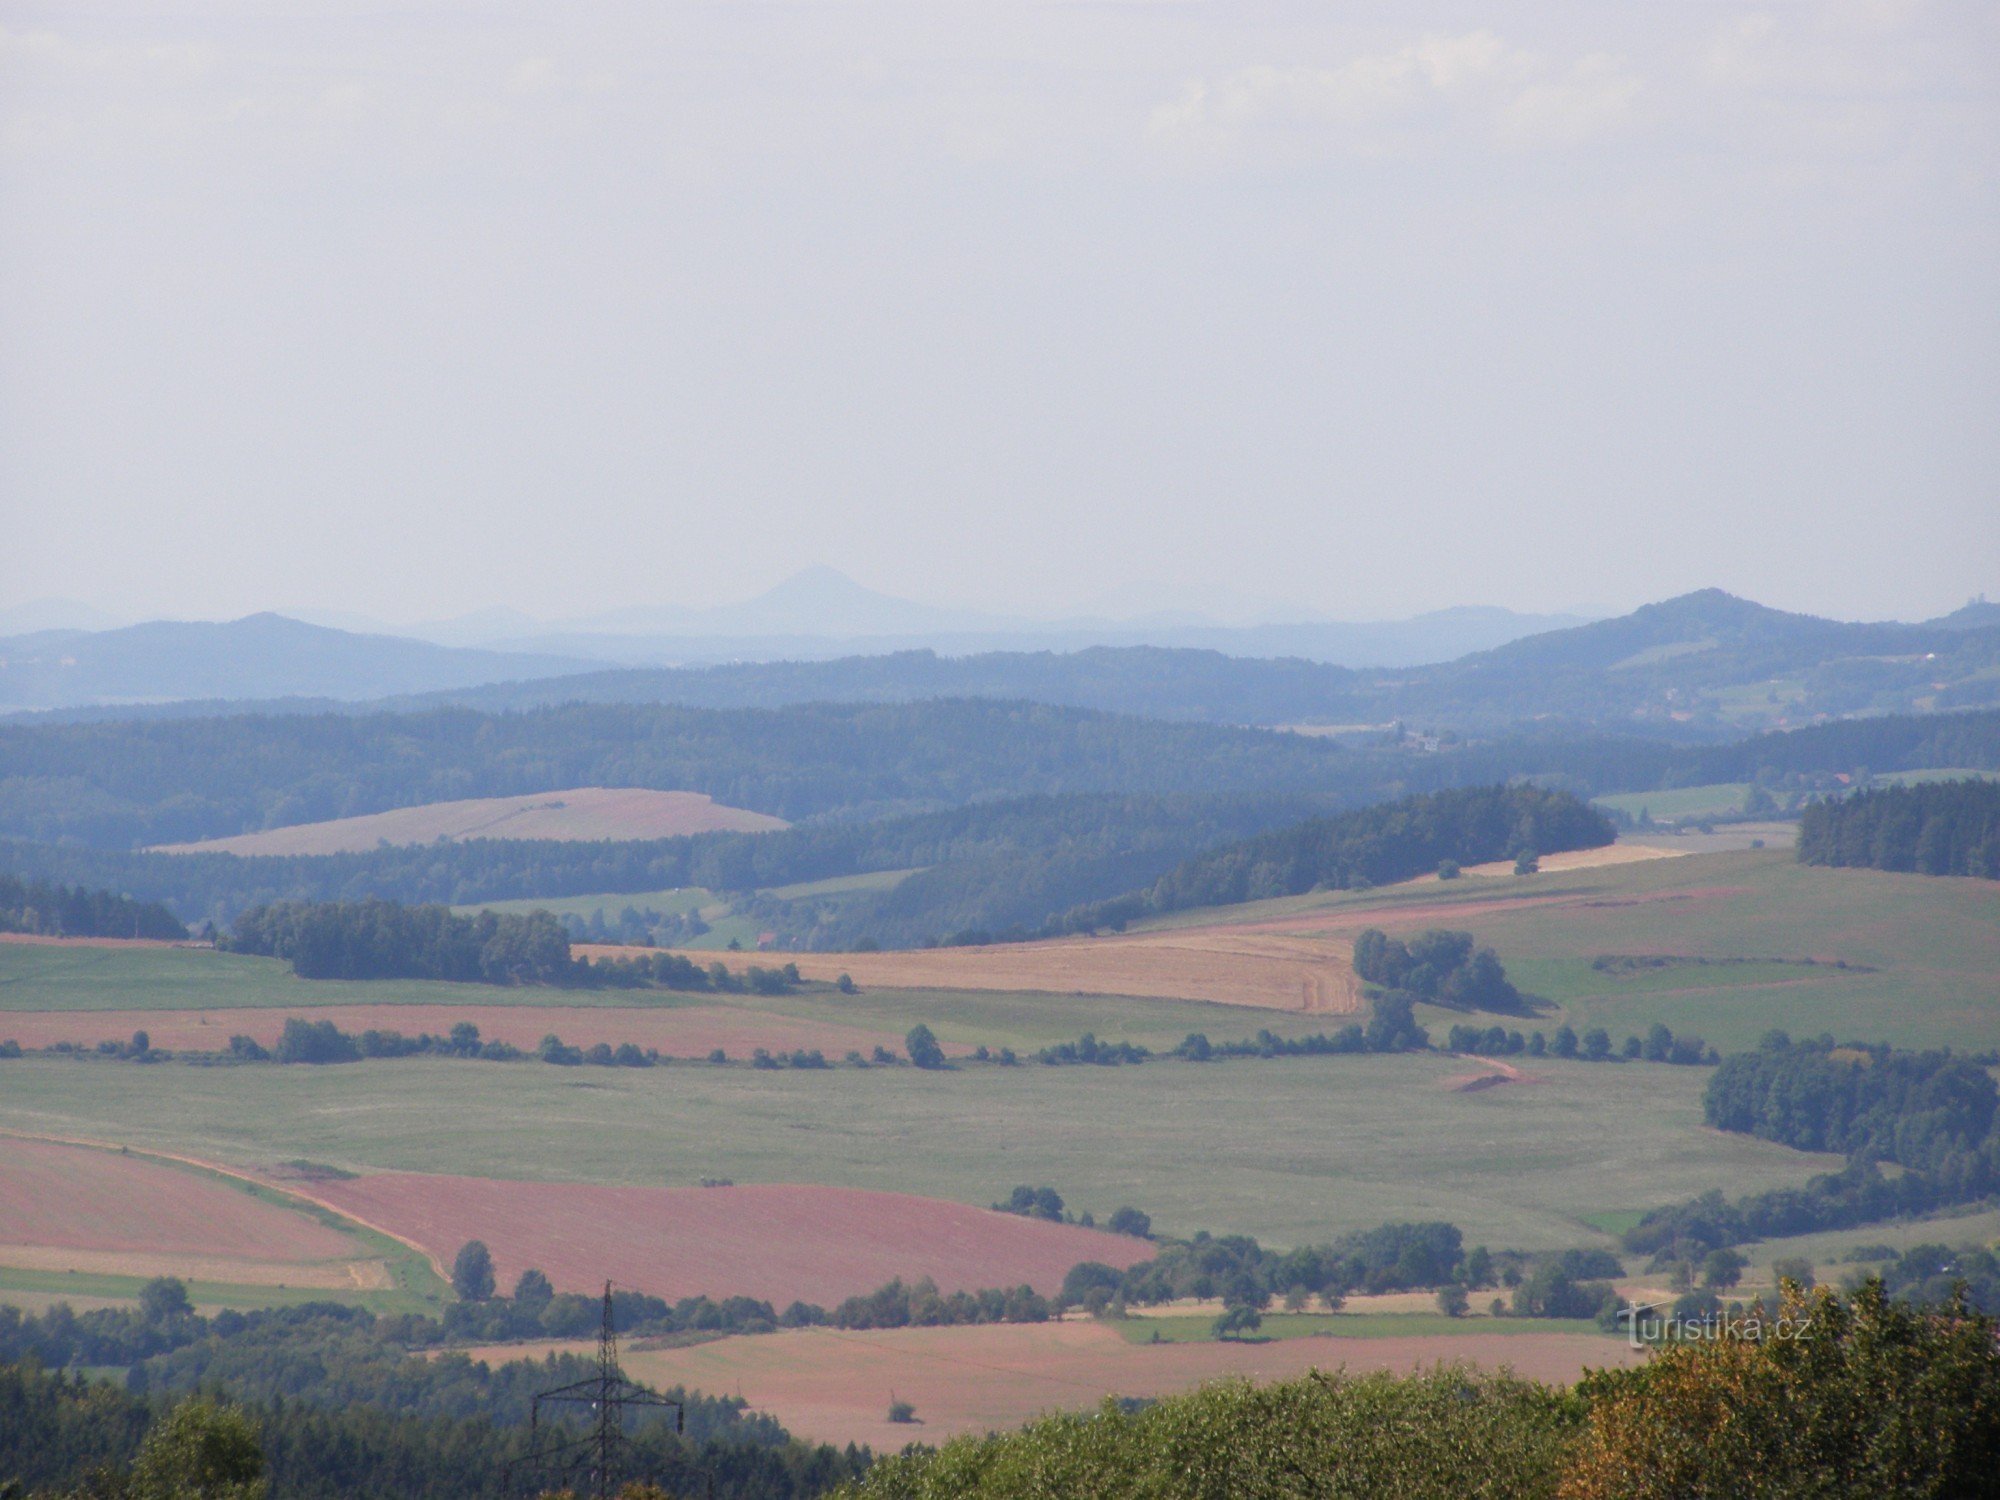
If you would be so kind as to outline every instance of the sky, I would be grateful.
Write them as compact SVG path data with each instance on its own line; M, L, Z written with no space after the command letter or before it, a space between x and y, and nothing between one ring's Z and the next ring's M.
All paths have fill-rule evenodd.
M135 618L311 607L414 622L505 604L545 617L742 598L814 563L906 597L1021 615L1172 608L1377 619L1462 603L1617 610L1705 585L1841 618L1927 617L2000 587L2000 15L1990 0L1223 3L763 3L0 0L0 604L64 595Z

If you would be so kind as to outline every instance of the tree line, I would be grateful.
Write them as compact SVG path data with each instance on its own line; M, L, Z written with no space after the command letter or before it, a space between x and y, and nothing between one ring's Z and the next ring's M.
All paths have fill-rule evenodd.
M1814 1176L1807 1184L1728 1200L1719 1191L1650 1212L1622 1237L1625 1249L1651 1255L1658 1266L1699 1259L1713 1250L1758 1240L1924 1215L1944 1206L1982 1199L2000 1191L2000 1133L1993 1128L1999 1090L1984 1065L1948 1051L1912 1052L1881 1046L1836 1046L1830 1036L1797 1042L1775 1030L1754 1051L1725 1058L1708 1082L1703 1107L1708 1124L1807 1150L1844 1153L1849 1160L1840 1171ZM1892 1176L1881 1171L1882 1162L1902 1169Z
M1320 739L1263 731L1145 719L1019 701L939 700L900 704L805 704L770 710L708 710L659 705L572 703L501 715L448 709L414 713L254 715L158 720L0 724L0 832L41 843L78 842L105 848L198 840L447 800L517 795L591 785L698 791L725 803L786 818L860 821L1007 796L1101 792L1146 795L1320 790L1348 779L1351 754Z
M69 937L102 937L165 940L187 939L187 928L160 903L132 900L109 891L30 880L0 874L0 932Z
M34 1495L83 1491L100 1500L153 1500L186 1494L249 1497L251 1490L127 1488L147 1435L199 1393L239 1404L261 1457L260 1476L275 1494L325 1500L368 1493L470 1500L501 1491L509 1462L526 1453L530 1402L534 1392L587 1377L595 1366L573 1355L485 1364L451 1351L417 1355L397 1338L403 1321L329 1303L203 1317L188 1307L180 1284L155 1282L135 1310L105 1309L76 1315L62 1303L39 1317L0 1307L0 1483L13 1478ZM716 1494L745 1498L811 1496L866 1469L868 1454L797 1442L771 1417L747 1411L740 1400L675 1390L663 1393L684 1403L687 1431L676 1436L671 1417L631 1424L638 1469L700 1486L713 1474ZM84 1374L44 1373L87 1362L114 1366L136 1356L123 1387Z
M407 978L502 985L544 985L583 988L646 988L784 993L801 983L795 964L772 968L752 964L740 977L717 960L705 967L682 955L662 951L597 959L573 955L564 926L546 910L520 915L483 911L468 917L439 906L411 907L371 898L355 902L285 902L246 911L218 945L230 951L285 960L302 979Z
M1197 855L1168 873L1149 888L1072 911L1060 925L1071 931L1121 926L1139 918L1182 910L1301 894L1317 888L1344 889L1392 883L1436 870L1443 861L1468 865L1613 843L1616 831L1602 814L1569 793L1526 783L1429 792L1304 822Z
M1798 860L1807 864L2000 879L2000 782L1969 779L1867 790L1845 798L1819 802L1807 808L1802 816L1797 847Z

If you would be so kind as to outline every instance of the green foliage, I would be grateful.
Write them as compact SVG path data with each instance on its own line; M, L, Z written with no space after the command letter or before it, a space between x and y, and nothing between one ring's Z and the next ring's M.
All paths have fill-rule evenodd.
M1095 1413L1044 1418L1016 1434L956 1440L933 1452L919 1451L879 1462L862 1482L841 1493L857 1500L998 1500L1034 1496L1089 1496L1096 1500L1203 1500L1224 1496L1260 1500L1309 1495L1329 1500L1462 1500L1469 1495L1501 1500L1552 1494L1563 1448L1581 1420L1576 1403L1531 1382L1456 1369L1403 1378L1319 1374L1263 1387L1229 1381L1132 1410L1110 1400Z
M1254 1302L1240 1302L1228 1306L1213 1321L1211 1328L1212 1336L1218 1340L1237 1340L1260 1329L1263 1322L1262 1314Z
M1872 1282L1845 1301L1826 1292L1788 1294L1781 1312L1785 1324L1761 1327L1759 1337L1728 1336L1665 1348L1640 1367L1588 1375L1577 1389L1589 1412L1588 1427L1568 1462L1560 1493L1567 1500L1666 1500L1670 1497L1752 1494L1777 1500L1831 1495L1950 1497L1989 1493L2000 1466L2000 1358L1994 1321L1960 1305L1939 1316L1897 1304Z
M160 903L134 901L108 891L22 880L0 873L0 932L79 937L106 937L165 940L186 939L187 928Z
M1519 992L1509 981L1499 960L1491 948L1474 948L1471 933L1435 929L1424 931L1405 943L1371 927L1356 936L1353 961L1355 973L1367 983L1409 992L1426 1001L1452 1008L1497 1013L1521 1013L1530 1009Z
M457 1254L452 1267L451 1280L454 1291L462 1300L477 1302L491 1298L495 1290L495 1278L490 1252L482 1241L473 1240L466 1243Z
M0 789L0 831L51 843L68 839L106 847L203 839L452 799L511 795L589 785L691 790L794 821L812 817L862 818L1028 794L1246 792L1315 786L1351 758L1341 748L1308 737L1130 718L1038 704L957 699L875 705L821 702L762 712L576 703L491 716L459 710L407 713L240 715L0 726L0 761L11 773ZM695 883L739 890L773 881L661 881L634 890Z
M1320 886L1343 889L1396 882L1435 869L1444 858L1480 864L1530 847L1553 851L1611 844L1616 832L1604 816L1570 794L1525 783L1434 792L1305 822L1210 851L1171 870L1147 889L1071 912L1062 924L1074 930L1114 926L1161 913L1301 894Z
M912 1064L920 1069L939 1070L949 1066L941 1045L928 1025L920 1022L909 1030L905 1038L905 1050Z
M242 1410L203 1397L180 1403L154 1424L143 1442L132 1470L133 1500L260 1500L265 1493L264 1460L257 1428Z
M1960 780L1868 790L1847 798L1819 802L1807 808L1801 820L1797 851L1801 863L2000 879L2000 782Z
M1886 1046L1835 1048L1830 1038L1795 1042L1775 1031L1756 1050L1728 1057L1710 1079L1703 1099L1706 1121L1717 1128L1753 1134L1801 1149L1861 1155L1919 1170L1944 1169L1980 1149L1988 1141L2000 1103L2000 1089L1984 1067L1947 1051L1914 1052Z

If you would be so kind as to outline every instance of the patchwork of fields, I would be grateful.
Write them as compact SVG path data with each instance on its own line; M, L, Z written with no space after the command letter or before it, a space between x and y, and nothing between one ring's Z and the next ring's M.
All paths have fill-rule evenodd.
M887 1068L762 1072L745 1068L574 1068L417 1058L342 1066L195 1068L31 1059L6 1064L0 1127L116 1140L254 1168L299 1157L347 1168L610 1185L692 1186L705 1177L908 1192L984 1207L1021 1182L1053 1185L1075 1209L1104 1217L1126 1203L1148 1211L1163 1232L1240 1231L1280 1245L1316 1242L1392 1219L1445 1218L1463 1226L1469 1241L1528 1248L1610 1242L1589 1220L1679 1200L1713 1187L1740 1193L1795 1183L1838 1163L1701 1125L1702 1069L1536 1062L1523 1082L1464 1092L1466 1061L1429 1053L1091 1067L979 1067L942 1072Z
M1365 1010L1348 961L1362 929L1464 928L1495 949L1542 1014L1494 1018L1515 1029L1602 1025L1621 1037L1660 1020L1733 1050L1772 1028L1978 1049L2000 1034L2000 886L1796 865L1782 849L1710 851L1677 839L1670 859L1624 844L1516 877L1503 871L1187 914L1114 937L919 952L789 955L813 983L789 995L575 991L398 981L308 982L273 960L167 946L0 943L0 1035L32 1047L149 1035L155 1049L214 1054L239 1032L269 1044L289 1015L413 1034L471 1021L488 1040L634 1043L677 1060L817 1048L834 1068L772 1071L686 1063L642 1070L413 1057L332 1067L194 1066L43 1056L0 1062L0 1129L96 1140L218 1164L265 1188L137 1154L10 1141L0 1156L0 1301L129 1300L149 1274L180 1274L206 1306L337 1298L383 1308L438 1307L438 1270L467 1238L491 1245L502 1285L533 1264L566 1290L590 1291L606 1279L669 1298L701 1293L832 1304L895 1277L931 1276L945 1289L1028 1283L1049 1292L1078 1260L1128 1264L1152 1252L1143 1241L990 1212L1016 1183L1054 1186L1074 1212L1143 1208L1161 1233L1246 1232L1275 1247L1319 1242L1395 1219L1446 1219L1495 1249L1607 1245L1645 1210L1715 1188L1733 1195L1792 1185L1840 1163L1702 1125L1706 1069L1414 1054L1321 1056L1113 1067L963 1064L975 1046L1033 1051L1086 1033L1165 1051L1196 1030L1216 1041L1333 1030ZM1580 1328L1477 1317L1455 1326L1425 1312L1293 1316L1261 1343L1214 1343L1203 1311L1157 1319L854 1332L814 1329L628 1352L628 1369L654 1384L739 1392L804 1436L896 1447L1237 1373L1268 1379L1313 1367L1394 1368L1465 1358L1558 1380L1632 1357L1619 1341ZM962 1065L938 1071L842 1065L921 1021ZM1772 1256L1800 1252L1824 1266L1895 1233L1876 1227L1756 1247L1746 1286L1763 1286ZM1900 1236L1993 1237L1977 1214ZM888 1423L891 1399L914 1402L920 1426ZM1465 1016L1423 1007L1434 1036Z

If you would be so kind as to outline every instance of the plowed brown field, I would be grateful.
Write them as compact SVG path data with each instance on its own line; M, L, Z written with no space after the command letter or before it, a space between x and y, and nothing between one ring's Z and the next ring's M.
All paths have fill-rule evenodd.
M0 1137L0 1264L38 1270L63 1270L297 1286L354 1287L386 1284L378 1262L355 1259L356 1243L302 1212L293 1212L195 1174L153 1160L102 1149Z
M368 851L384 841L392 845L428 844L441 838L455 840L490 838L572 840L623 840L656 838L715 831L757 832L787 827L783 819L719 804L703 793L588 787L510 797L439 802L354 817L297 825L195 843L160 846L158 852L230 853L244 855L313 855Z
M1130 1343L1110 1326L1086 1320L1054 1323L843 1332L821 1328L733 1338L683 1349L627 1352L622 1361L630 1374L661 1389L673 1385L739 1394L802 1438L839 1444L861 1442L890 1453L913 1439L933 1444L962 1433L1011 1429L1045 1412L1089 1409L1108 1395L1156 1398L1231 1375L1269 1382L1319 1369L1412 1371L1442 1361L1465 1361L1554 1382L1572 1382L1587 1368L1629 1364L1641 1358L1619 1340L1582 1334L1454 1334L1396 1338L1309 1337L1260 1343ZM913 1402L921 1426L891 1425L885 1417L892 1398ZM473 1353L493 1361L542 1354L547 1346L503 1347Z
M1089 1259L1126 1267L1153 1254L1147 1241L903 1194L807 1185L764 1184L708 1188L614 1187L397 1173L314 1184L314 1197L421 1245L448 1263L473 1238L488 1244L503 1289L530 1265L543 1271L560 1290L590 1292L611 1281L662 1297L748 1295L783 1306L796 1299L830 1305L894 1279L931 1276L944 1291L1027 1285L1052 1293L1072 1266Z
M721 1006L673 1008L625 1007L402 1005L398 1004L168 1011L146 1010L0 1012L0 1037L33 1049L64 1042L92 1045L101 1040L125 1041L142 1029L154 1048L176 1051L226 1051L229 1037L240 1032L271 1046L289 1017L329 1021L353 1035L369 1029L444 1035L459 1021L477 1024L483 1037L531 1050L549 1032L575 1047L630 1042L670 1057L701 1058L720 1047L734 1060L747 1059L758 1046L777 1052L818 1049L837 1062L850 1050L867 1052L879 1043L900 1051L904 1042L899 1034L780 1016L767 1016ZM946 1051L966 1055L972 1049L952 1044Z

